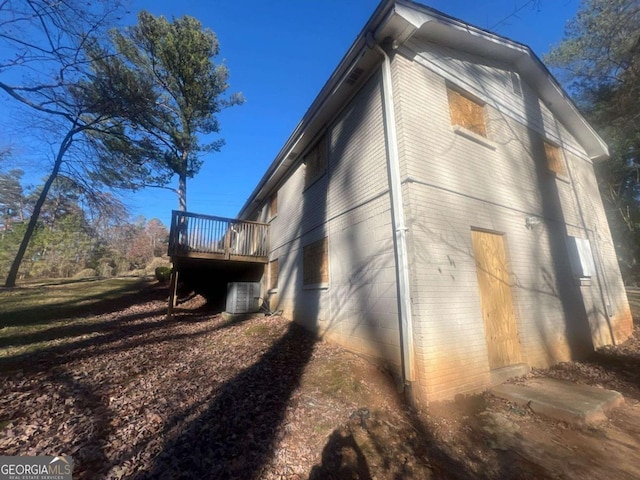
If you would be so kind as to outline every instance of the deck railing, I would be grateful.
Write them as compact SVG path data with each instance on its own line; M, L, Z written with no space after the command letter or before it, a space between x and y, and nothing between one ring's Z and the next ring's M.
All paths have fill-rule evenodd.
M205 215L173 210L168 251L169 256L182 256L219 259L251 261L265 261L268 256L268 224Z

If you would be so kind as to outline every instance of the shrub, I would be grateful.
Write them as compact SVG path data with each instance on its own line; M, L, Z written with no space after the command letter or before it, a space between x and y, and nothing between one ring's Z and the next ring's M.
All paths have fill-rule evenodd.
M114 275L113 267L107 262L101 262L97 267L97 272L98 276L106 277L110 277Z
M158 267L167 267L171 268L171 263L169 257L155 257L151 262L146 265L145 269L148 274L153 274Z
M170 267L164 266L160 266L155 269L155 276L157 280L161 283L165 283L169 280L171 273L172 269Z

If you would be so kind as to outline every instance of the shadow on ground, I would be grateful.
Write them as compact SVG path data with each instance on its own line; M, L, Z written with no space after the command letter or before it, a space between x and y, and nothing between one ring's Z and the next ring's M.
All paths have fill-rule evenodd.
M259 478L263 466L273 453L274 442L282 432L281 423L289 400L313 351L315 339L295 323L290 325L287 331L258 361L221 386L205 412L187 426L178 436L167 443L152 469L138 478L172 477L177 474L191 478Z
M85 307L83 315L84 319L83 323L74 323L74 315L80 315L81 308L66 310L66 316L59 317L70 320L69 324L33 331L26 329L22 332L0 337L0 347L34 346L37 350L13 355L4 355L0 360L0 369L4 371L20 370L24 373L43 371L54 365L63 365L104 353L115 353L170 340L178 340L186 335L181 334L166 336L164 329L178 322L198 322L208 320L218 312L205 302L200 302L196 307L180 309L173 317L166 317L166 306L167 290L165 285L156 284L122 296L114 300L106 299L98 304ZM194 334L200 336L229 327L245 319L232 319ZM55 309L49 318L50 311L40 322L46 323L57 319ZM100 318L102 310L113 313L106 318ZM43 316L41 306L38 315ZM42 345L35 345L42 342L47 342Z
M147 292L145 312L132 307L94 324L94 337L85 338L63 329L51 332L71 341L63 345L53 344L37 355L29 354L0 362L4 386L0 388L0 421L9 420L16 443L0 430L0 447L11 454L25 454L33 447L69 452L78 460L77 478L117 477L136 478L255 478L368 479L558 478L575 468L593 468L589 462L577 467L567 466L566 459L597 457L563 441L593 434L597 445L608 442L624 453L634 442L620 433L619 444L585 430L576 432L535 418L525 410L514 413L511 407L487 394L460 398L453 402L430 405L426 412L418 412L404 402L391 377L381 374L373 378L376 369L365 360L319 342L311 333L281 318L223 320L202 304L185 304L173 319L164 318L164 303L155 301L154 292ZM572 380L617 389L629 398L640 398L640 344L636 334L628 343L596 352L588 361L560 366L546 374L569 375ZM337 385L383 385L367 397L330 395L308 380L308 370L338 372L355 378ZM536 429L538 441L551 443L551 450L542 454L524 430L497 440L487 430L487 420L498 419ZM331 361L347 366L344 371L328 368ZM596 472L606 469L606 456ZM11 364L21 371L9 373Z
M61 300L45 307L38 305L25 308L5 309L0 310L0 328L6 327L40 325L60 320L90 315L100 315L126 309L139 303L143 300L148 300L152 295L157 300L167 295L166 286L153 285L142 279L138 283L140 289L135 288L135 285L128 284L116 289L111 289L105 292L87 296L77 295L71 300ZM96 280L92 279L72 280L25 287L31 290L39 290L42 296L55 295L55 291L51 291L47 288L58 285L82 284L106 281L101 278Z

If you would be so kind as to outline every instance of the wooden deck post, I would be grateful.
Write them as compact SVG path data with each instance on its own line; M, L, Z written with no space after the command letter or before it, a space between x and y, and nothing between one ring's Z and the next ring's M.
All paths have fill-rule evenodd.
M171 274L170 279L170 286L169 284L170 291L168 309L168 316L170 317L173 315L174 309L177 304L177 294L178 278L179 274L178 270L174 267Z

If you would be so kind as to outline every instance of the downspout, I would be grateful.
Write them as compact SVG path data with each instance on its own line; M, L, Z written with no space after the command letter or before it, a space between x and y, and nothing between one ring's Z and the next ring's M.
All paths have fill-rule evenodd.
M391 64L389 56L375 41L372 34L367 33L367 46L379 53L383 57L382 68L383 102L385 136L389 177L389 189L391 198L392 216L392 226L394 231L395 257L398 302L400 322L400 338L402 353L402 372L405 386L409 387L411 382L415 381L413 330L408 253L406 237L407 228L405 221L399 160L392 85Z

